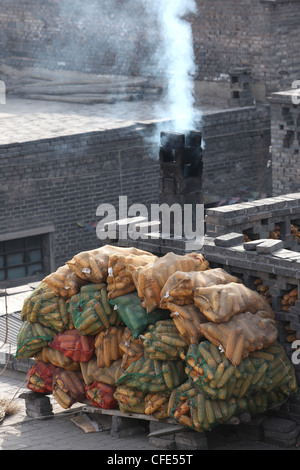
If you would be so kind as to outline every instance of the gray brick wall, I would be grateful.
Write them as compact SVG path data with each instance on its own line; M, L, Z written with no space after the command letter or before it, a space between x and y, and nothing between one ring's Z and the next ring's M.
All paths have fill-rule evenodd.
M158 188L158 160L151 157L151 146L146 146L143 137L148 134L129 128L119 130L107 131L25 143L0 147L0 203L2 207L0 217L0 237L10 233L25 232L29 230L49 226L55 226L54 241L54 257L55 267L59 266L80 251L91 249L101 245L93 229L93 223L101 221L96 216L96 208L103 203L110 203L117 207L119 195L128 195L128 203L138 202L148 205L153 202L157 202ZM81 228L77 223L85 224L86 228Z
M153 52L158 51L160 46L159 35L155 18L144 14L142 2L130 0L125 4L118 0L111 1L105 0L99 2L90 0L84 5L80 2L49 0L2 0L0 15L0 56L13 65L36 65L56 68L59 62L64 62L67 68L106 73L163 75L163 66L158 69L153 58ZM300 54L298 45L300 37L299 21L300 17L299 0L238 0L197 0L198 14L190 18L193 29L196 64L198 68L197 75L198 80L222 81L233 67L246 67L250 69L254 85L262 88L262 95L290 86L292 81L300 77ZM113 15L111 11L111 4L117 5L119 11Z

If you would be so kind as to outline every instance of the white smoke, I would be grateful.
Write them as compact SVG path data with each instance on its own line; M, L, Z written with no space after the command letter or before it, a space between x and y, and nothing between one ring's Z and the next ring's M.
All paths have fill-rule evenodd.
M185 16L197 13L197 8L195 0L143 0L148 11L155 15L157 24L160 31L160 46L156 49L154 63L157 63L157 69L166 77L167 83L167 88L165 97L163 101L157 109L159 119L170 119L172 122L172 129L168 123L168 130L176 132L180 132L199 128L201 120L201 112L195 108L194 89L194 77L196 73L195 59L193 45L193 35L192 26Z

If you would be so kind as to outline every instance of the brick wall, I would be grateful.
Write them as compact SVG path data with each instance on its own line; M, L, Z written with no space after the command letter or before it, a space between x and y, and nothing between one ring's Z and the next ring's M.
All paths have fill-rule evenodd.
M273 193L275 196L286 193L299 191L300 185L299 155L300 149L300 110L299 105L293 104L292 97L292 90L286 92L274 93L271 98L271 110L272 156L272 177Z
M146 146L144 139L148 131L138 131L133 128L126 128L120 130L106 131L4 146L0 146L0 203L2 208L0 218L0 239L14 233L26 233L33 229L41 229L54 225L54 259L55 267L60 266L78 252L94 248L102 244L93 229L93 223L101 221L96 216L96 208L103 203L109 203L118 208L119 195L128 195L128 203L139 202L147 205L158 200L158 160L150 157L151 145ZM83 228L77 224L83 224Z
M270 156L269 152L270 138L270 119L269 108L265 106L257 107L247 107L206 113L203 117L203 135L205 143L203 189L205 195L209 196L218 195L219 199L224 198L228 200L232 197L246 198L253 198L252 192L257 192L260 197L267 197L271 195L271 175L268 163Z
M66 0L2 0L0 15L0 56L13 65L36 65L54 68L60 67L59 63L63 62L67 68L106 73L154 75L163 75L163 68L157 68L153 53L160 48L159 33L154 16L145 15L142 2L132 0L126 1L126 9L120 0L89 0L85 2ZM255 94L264 97L271 92L290 86L292 81L300 77L300 54L298 46L300 38L299 22L300 18L299 0L213 0L197 0L198 14L190 18L193 29L196 64L198 68L196 79L217 82L228 81L231 69L237 67L246 67L250 69L253 79L253 85L261 90ZM116 7L116 11L112 11L112 5Z

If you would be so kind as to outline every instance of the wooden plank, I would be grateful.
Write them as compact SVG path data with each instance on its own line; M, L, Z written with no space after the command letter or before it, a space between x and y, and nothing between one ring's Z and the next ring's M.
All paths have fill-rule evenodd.
M116 410L107 410L88 405L83 407L82 411L87 412L113 416L118 416L126 418L139 419L149 421L153 421L157 422L175 424L176 426L176 422L168 418L166 419L158 419L150 415L133 413L124 413L119 410L115 409Z

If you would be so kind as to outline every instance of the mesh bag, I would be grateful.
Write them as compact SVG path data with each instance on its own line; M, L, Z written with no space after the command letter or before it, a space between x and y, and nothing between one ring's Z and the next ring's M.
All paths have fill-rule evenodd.
M97 359L97 366L100 368L109 367L115 361L123 357L123 352L119 346L124 331L124 327L112 327L108 329L99 333L95 338L95 352Z
M62 408L66 409L71 408L72 405L77 402L82 402L85 398L85 385L83 381L82 376L80 371L68 371L63 369L57 368L54 373L53 382L53 397Z
M133 339L132 332L128 327L125 327L119 346L123 352L122 361L122 367L125 371L129 365L139 359L144 353L144 348L143 343L141 339Z
M109 300L110 304L114 306L114 309L116 309L119 315L127 327L132 331L133 339L137 339L140 334L142 334L149 325L154 323L157 321L165 319L169 317L170 313L168 310L156 309L149 314L145 310L142 305L142 301L138 297L137 293L131 293Z
M145 414L145 397L144 393L137 389L124 386L118 386L114 395L114 396L118 403L121 412L126 413L132 413Z
M152 325L150 325L142 336L143 343L145 352L150 359L155 359L165 361L178 360L188 351L189 344L179 333L172 319L168 320L160 321Z
M129 266L139 297L143 302L143 306L146 310L148 314L160 306L161 300L161 292L167 281L176 271L190 272L191 271L204 271L209 268L209 264L200 253L192 253L181 256L170 252L153 263L142 267Z
M184 272L178 271L173 274L167 281L161 292L161 299L160 308L169 308L168 306L169 302L179 305L186 305L194 303L194 290L199 287L200 288L216 285L240 282L238 278L229 274L221 268L214 269L209 269L205 271Z
M69 312L75 327L82 335L95 335L101 331L115 325L119 325L121 321L117 311L114 311L111 305L109 304L107 296L106 284L100 283L102 284L90 284L81 288L80 292L71 298L69 302Z
M77 329L71 329L59 334L54 339L48 346L59 351L66 357L76 362L85 362L89 360L94 356L95 352L95 337L82 335Z
M46 282L42 282L30 295L24 302L22 309L21 316L22 321L28 321L32 323L38 322L48 328L50 328L57 333L59 333L70 327L70 319L67 305L64 299L56 295Z
M150 415L157 419L165 419L169 417L168 411L169 401L170 396L172 392L167 392L163 393L150 393L145 396L145 414Z
M110 256L114 254L127 255L131 254L136 255L143 255L148 253L132 247L126 248L108 245L104 246L94 250L82 252L74 256L67 264L72 271L80 278L91 283L97 283L106 282L108 275L108 265Z
M49 287L53 290L56 295L61 297L66 300L70 298L74 295L78 293L80 289L86 282L80 278L66 265L60 267L53 273L44 278L43 282L47 283Z
M127 267L130 265L137 267L141 267L145 266L150 263L155 261L159 258L155 256L149 253L149 254L138 255L134 254L124 255L118 254L114 254L110 256L108 267L107 287L108 293L108 298L115 298L125 294L130 293L136 290L134 282L132 277L131 270Z
M97 360L98 359L94 358L89 361L84 363L80 363L80 366L83 378L86 385L90 385L94 382L100 382L112 386L116 386L117 382L119 378L122 374L124 372L122 368L122 359L113 362L109 367L99 368L97 365Z
M104 409L114 409L118 408L118 403L114 396L115 390L116 392L116 387L110 386L109 385L97 382L95 382L89 386L85 386L85 390L86 396L89 401L90 405L93 406Z
M241 362L239 366L234 366L217 347L205 340L198 345L191 345L186 358L186 372L191 382L199 390L208 398L215 400L228 400L233 397L236 398L244 398L254 394L264 392L268 393L273 392L277 392L282 393L288 396L294 395L297 391L297 386L294 368L287 356L282 346L277 342L265 350L251 352L248 357Z
M250 352L266 348L272 344L277 339L278 333L275 320L269 318L267 313L262 310L254 314L249 312L236 315L227 322L223 323L216 323L210 322L202 324L200 330L207 339L225 352L225 356L235 365L239 365L243 358L247 358Z
M177 329L183 338L190 344L198 344L200 340L203 336L201 329L202 324L208 322L207 318L202 314L197 306L193 304L181 306L173 303L169 303L168 306L171 313L171 318L172 318Z
M268 407L268 398L267 393L262 393L256 394L249 398L232 398L227 401L226 400L210 399L202 393L196 390L190 382L186 382L180 387L172 392L169 402L169 416L187 428L200 432L208 431L214 428L218 425L228 422L231 418L244 412L249 412L253 415L264 413Z
M44 394L48 394L53 392L53 379L54 371L56 370L56 366L42 362L40 361L33 365L28 374L27 388L35 392Z
M229 284L195 289L194 302L199 308L200 310L210 321L218 323L227 321L234 315L248 311L252 313L262 310L268 312L270 318L274 318L274 313L270 305L265 298L256 291L251 290L244 285L239 283L229 283Z
M125 385L128 387L136 388L144 392L160 392L169 391L179 386L186 378L183 361L163 361L149 359L145 353L142 357L130 365L117 381L117 385Z
M42 361L46 363L50 363L60 368L73 371L80 370L79 362L76 362L71 359L67 357L60 351L49 347L50 346L45 346L41 351L37 353L34 357L36 361Z
M24 359L33 357L53 340L56 334L53 330L49 329L38 323L31 323L27 321L23 321L17 336L17 348L15 356L16 359Z

